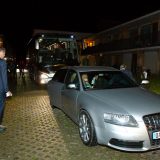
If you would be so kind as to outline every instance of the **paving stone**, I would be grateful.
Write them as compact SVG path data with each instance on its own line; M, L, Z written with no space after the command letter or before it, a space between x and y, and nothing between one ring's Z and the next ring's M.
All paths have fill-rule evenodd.
M94 147L88 147L84 145L80 139L78 131L78 127L63 112L58 109L52 109L49 104L49 100L45 86L40 86L36 85L30 81L27 75L25 78L26 82L21 79L17 79L15 84L11 80L11 90L12 88L14 93L12 98L7 99L5 111L3 124L7 126L7 131L0 135L0 160L140 160L159 160L160 154L160 150L153 151L141 153L131 153L118 151L105 146L98 145Z
M14 97L6 102L5 115L4 119L3 124L7 126L7 131L0 135L1 146L0 149L0 159L26 160L35 159L41 160L62 159L67 159L68 155L68 151L65 143L62 136L55 118L52 112L52 110L49 104L48 96L26 96L18 96Z

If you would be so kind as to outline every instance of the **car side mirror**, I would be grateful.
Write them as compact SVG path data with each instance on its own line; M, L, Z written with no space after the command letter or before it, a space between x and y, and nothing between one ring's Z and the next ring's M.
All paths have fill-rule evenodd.
M77 89L76 84L72 83L67 85L67 89Z
M149 80L142 80L140 86L143 88L149 89L150 85L150 84Z
M142 85L149 84L149 80L142 80L141 83Z

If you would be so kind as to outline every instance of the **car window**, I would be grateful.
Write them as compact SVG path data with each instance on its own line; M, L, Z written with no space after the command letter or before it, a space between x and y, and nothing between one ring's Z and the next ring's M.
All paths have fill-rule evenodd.
M78 87L79 85L78 75L77 72L73 71L75 70L72 70L68 71L65 82L66 85L73 83L74 84Z
M64 79L65 79L67 73L67 69L61 69L57 71L53 77L52 80L59 82L64 83Z
M107 89L124 88L137 87L138 85L131 79L123 73L119 71L94 71L90 72L82 72L80 73L83 86L84 89ZM84 74L86 78L87 76L87 84L89 85L85 85L84 80Z

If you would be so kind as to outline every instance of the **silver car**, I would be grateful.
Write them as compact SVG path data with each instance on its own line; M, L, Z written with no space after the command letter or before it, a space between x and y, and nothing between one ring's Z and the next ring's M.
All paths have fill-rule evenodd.
M57 71L52 80L48 82L47 87L49 97L51 106L59 108L75 122L79 127L79 135L84 144L88 146L93 146L97 144L105 145L117 149L127 151L145 151L160 148L160 96L151 92L141 87L126 75L117 69L107 67L95 66L73 66L62 68Z

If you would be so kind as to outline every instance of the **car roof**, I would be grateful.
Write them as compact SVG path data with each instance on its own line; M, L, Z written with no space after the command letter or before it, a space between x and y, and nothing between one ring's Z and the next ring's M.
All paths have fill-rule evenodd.
M120 71L117 69L112 67L102 66L65 66L67 67L62 67L68 69L73 69L79 72L97 71L101 70L102 71Z

